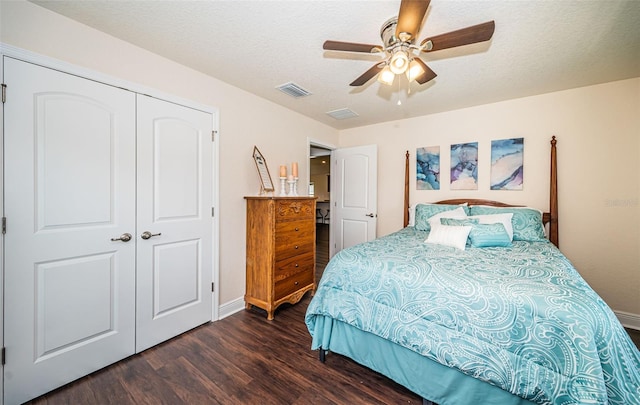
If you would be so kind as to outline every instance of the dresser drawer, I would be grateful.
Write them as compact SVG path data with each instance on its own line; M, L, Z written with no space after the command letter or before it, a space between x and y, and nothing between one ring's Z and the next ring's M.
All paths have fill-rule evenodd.
M274 275L274 280L276 283L297 273L311 269L313 272L315 260L313 252L309 251L299 255L276 261Z
M314 280L313 267L305 270L294 274L279 281L276 281L275 286L275 301L297 291L306 286L313 284Z
M315 221L315 200L297 200L281 199L276 202L275 212L276 222L293 220L308 219Z
M313 247L315 243L315 223L307 220L305 221L297 221L281 222L276 224L275 243L275 254L276 260L278 260L305 252L313 251Z

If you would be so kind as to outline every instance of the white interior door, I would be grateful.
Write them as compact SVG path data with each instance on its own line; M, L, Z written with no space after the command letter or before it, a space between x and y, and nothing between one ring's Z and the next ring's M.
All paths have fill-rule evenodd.
M213 249L212 232L213 228L212 207L212 132L213 118L211 114L138 94L138 146L137 265L137 292L136 353L212 319L212 263Z
M331 224L334 243L330 247L332 256L339 251L350 246L375 239L376 235L377 213L377 145L363 146L339 149L332 151L332 167L334 171L332 175L332 220Z
M4 57L4 77L8 92L5 108L5 215L7 219L7 232L5 236L5 332L6 361L4 372L5 404L20 403L103 367L134 353L135 312L135 241L113 240L128 233L135 235L135 95L131 92Z

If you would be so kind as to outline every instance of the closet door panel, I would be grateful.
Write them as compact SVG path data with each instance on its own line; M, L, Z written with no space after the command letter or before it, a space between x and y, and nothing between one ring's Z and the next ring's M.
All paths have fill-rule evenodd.
M83 96L52 92L38 95L36 99L36 169L38 224L39 229L73 226L77 227L111 223L113 202L112 180L114 166L112 148L112 110L94 99ZM74 196L74 204L69 204L68 196Z
M137 235L138 239L136 348L138 352L211 320L211 293L213 243L212 239L213 223L211 215L212 199L212 142L211 137L213 118L211 114L149 97L138 95L138 170Z
M135 95L127 91L6 57L3 61L8 94L5 110L5 213L8 225L5 237L5 342L7 361L4 369L5 403L21 403L130 355L134 353L135 329L135 243L112 239L135 230Z
M197 221L201 218L199 197L201 192L200 185L201 176L200 165L201 133L199 129L184 121L179 121L172 117L163 117L155 120L153 129L152 150L152 158L155 163L152 170L153 196L154 222L192 219Z

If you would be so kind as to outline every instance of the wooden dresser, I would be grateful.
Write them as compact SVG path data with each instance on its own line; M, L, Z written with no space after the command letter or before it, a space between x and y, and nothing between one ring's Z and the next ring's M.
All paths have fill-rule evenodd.
M252 305L267 310L267 320L272 320L277 307L283 303L297 303L308 290L315 291L315 215L316 197L247 197L246 242L246 291L244 296L246 309L250 309Z

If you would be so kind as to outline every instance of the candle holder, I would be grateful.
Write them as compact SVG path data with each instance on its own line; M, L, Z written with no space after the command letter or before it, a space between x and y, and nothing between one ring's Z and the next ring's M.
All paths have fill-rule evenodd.
M287 191L285 183L286 181L286 177L280 177L280 196L285 196L287 195Z
M298 178L296 177L292 179L294 180L288 180L287 182L289 186L289 191L288 195L291 196L298 196L297 191L297 186Z

